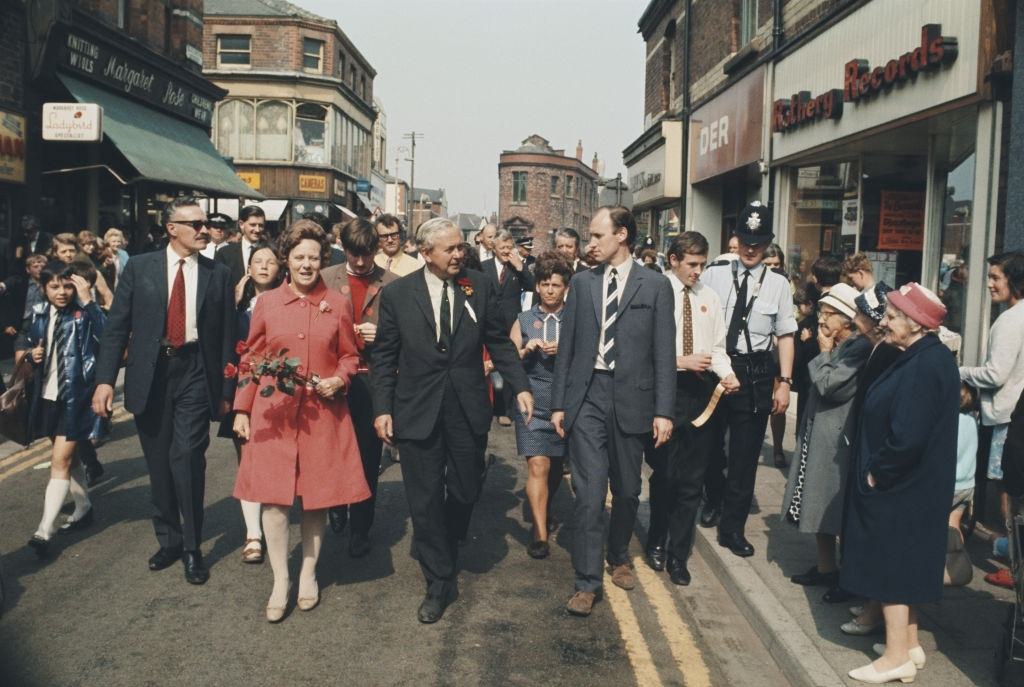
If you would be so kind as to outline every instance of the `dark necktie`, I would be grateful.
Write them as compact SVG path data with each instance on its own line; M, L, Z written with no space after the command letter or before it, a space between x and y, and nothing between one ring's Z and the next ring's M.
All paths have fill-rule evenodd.
M450 302L448 288L448 282L446 279L443 283L441 298L439 319L440 325L440 337L439 342L447 346L451 336L451 319Z
M747 301L747 288L750 272L746 269L743 273L743 278L738 292L729 326L727 332L726 350L730 352L737 350L737 345L740 333L743 328L745 318ZM753 351L746 351L749 353Z
M499 278L498 280L500 285L504 286L506 279L508 267L507 266L501 265L499 263Z
M65 392L63 384L66 361L64 353L67 340L67 335L63 323L64 310L56 310L54 314L54 321L53 338L51 350L51 355L48 359L48 365L52 359L54 365L56 365L58 389L57 398L58 402L63 399Z
M617 269L611 268L604 304L605 308L605 317L602 332L603 345L601 349L601 354L609 370L614 370L616 357L615 340L616 322L618 303Z
M173 285L167 309L165 328L166 339L171 346L178 347L184 345L186 334L186 321L185 282L183 270L185 260L181 258L178 262L178 270Z
M688 356L692 354L694 345L693 332L692 306L690 301L691 291L690 286L684 286L683 328L682 331L682 352L683 356Z

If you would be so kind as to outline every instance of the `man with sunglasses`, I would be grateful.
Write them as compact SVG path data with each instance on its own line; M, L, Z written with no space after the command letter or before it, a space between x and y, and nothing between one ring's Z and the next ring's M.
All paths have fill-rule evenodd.
M421 268L424 264L421 260L409 255L402 250L403 244L403 234L401 221L392 214L383 214L375 220L375 228L380 244L380 248L374 259L375 263L386 271L391 272L400 277L405 276Z
M193 197L178 197L167 204L163 214L168 243L166 249L131 257L119 282L102 336L96 367L97 386L91 403L95 414L108 418L113 410L114 384L124 353L128 349L124 389L124 407L133 414L150 476L155 533L161 548L149 559L150 571L162 570L183 559L187 582L202 585L209 578L201 556L206 450L209 443L209 421L230 409L230 392L225 396L223 369L234 357L236 319L230 269L200 254L210 238L206 214Z

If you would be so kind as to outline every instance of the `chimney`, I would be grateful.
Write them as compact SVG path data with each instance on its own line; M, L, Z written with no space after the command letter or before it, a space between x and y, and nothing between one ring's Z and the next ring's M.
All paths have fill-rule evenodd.
M577 160L582 161L583 157L583 151L582 140L579 140L577 145L576 152L576 156Z
M599 159L597 154L595 150L595 152L592 161L591 168L594 172L599 174Z

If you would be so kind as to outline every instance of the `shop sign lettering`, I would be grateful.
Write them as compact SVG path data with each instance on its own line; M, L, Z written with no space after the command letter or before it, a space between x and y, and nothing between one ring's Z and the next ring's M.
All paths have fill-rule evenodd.
M928 24L922 27L920 44L912 50L886 62L884 66L871 67L868 61L863 59L852 59L843 66L843 89L832 89L812 98L809 92L803 91L793 95L789 100L781 99L773 102L772 123L772 133L787 133L805 124L827 119L839 120L843 115L843 102L856 103L876 95L887 94L894 85L914 81L919 73L936 70L955 61L958 54L958 43L955 37L941 36L941 24Z
M261 175L259 172L237 171L236 174L240 179L253 189L259 191L261 183Z
M640 172L630 178L630 186L635 192L640 190L645 189L660 183L662 177L661 173L652 173Z
M302 193L326 193L327 185L327 180L325 176L317 175L309 175L299 174L299 191Z
M62 44L58 61L60 67L74 75L87 77L117 91L165 110L188 118L206 127L212 124L213 101L205 95L165 75L158 70L111 46L85 38L70 31Z

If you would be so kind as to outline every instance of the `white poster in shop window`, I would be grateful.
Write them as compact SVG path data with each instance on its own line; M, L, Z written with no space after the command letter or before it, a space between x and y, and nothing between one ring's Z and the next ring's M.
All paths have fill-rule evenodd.
M843 200L842 211L842 215L841 236L854 236L858 233L859 219L859 204L857 199Z

